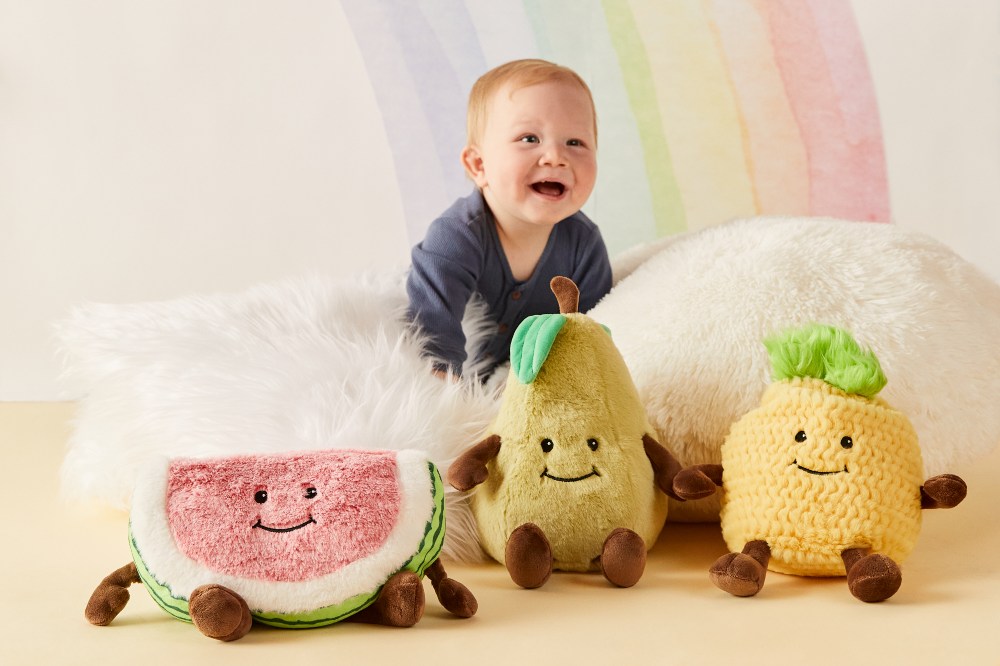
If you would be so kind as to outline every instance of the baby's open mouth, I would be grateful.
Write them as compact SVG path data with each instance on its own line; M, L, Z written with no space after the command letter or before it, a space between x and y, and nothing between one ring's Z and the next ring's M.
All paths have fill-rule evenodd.
M544 181L544 180L532 184L531 186L533 190L543 195L557 197L562 195L565 191L565 186L561 183L554 181Z

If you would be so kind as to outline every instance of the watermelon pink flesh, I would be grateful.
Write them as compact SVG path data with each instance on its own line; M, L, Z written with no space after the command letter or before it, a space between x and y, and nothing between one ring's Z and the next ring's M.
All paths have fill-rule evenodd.
M256 455L201 461L187 459L172 463L168 472L167 511L171 533L181 553L209 568L243 578L271 581L302 581L329 574L376 551L393 531L401 506L394 452L356 454L346 449L287 455Z

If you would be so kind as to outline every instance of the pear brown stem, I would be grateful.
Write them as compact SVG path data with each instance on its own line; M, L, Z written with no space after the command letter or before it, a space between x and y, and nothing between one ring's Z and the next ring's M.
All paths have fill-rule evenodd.
M568 314L578 312L579 302L579 290L575 283L569 278L562 276L554 276L550 282L550 287L556 297L559 306L560 314Z

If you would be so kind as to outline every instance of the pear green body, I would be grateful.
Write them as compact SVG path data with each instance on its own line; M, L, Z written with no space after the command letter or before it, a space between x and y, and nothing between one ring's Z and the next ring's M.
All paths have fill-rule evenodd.
M552 546L553 568L566 571L594 571L605 540L615 528L627 528L639 534L650 548L661 531L667 512L667 497L655 486L653 469L644 449L643 435L655 436L629 372L609 333L589 317L577 313L561 315L567 318L534 380L524 384L512 368L503 394L500 411L489 432L501 436L500 454L487 465L488 477L472 496L471 505L484 549L493 558L503 563L506 543L513 530L526 523L534 523L544 531ZM541 441L551 440L551 449L545 452Z

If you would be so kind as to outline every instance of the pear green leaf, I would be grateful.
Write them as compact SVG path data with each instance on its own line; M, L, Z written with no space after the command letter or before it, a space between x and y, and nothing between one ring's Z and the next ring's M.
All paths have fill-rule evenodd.
M511 366L519 380L525 384L533 383L547 358L557 336L568 319L560 314L531 315L521 323L515 332L511 345Z

